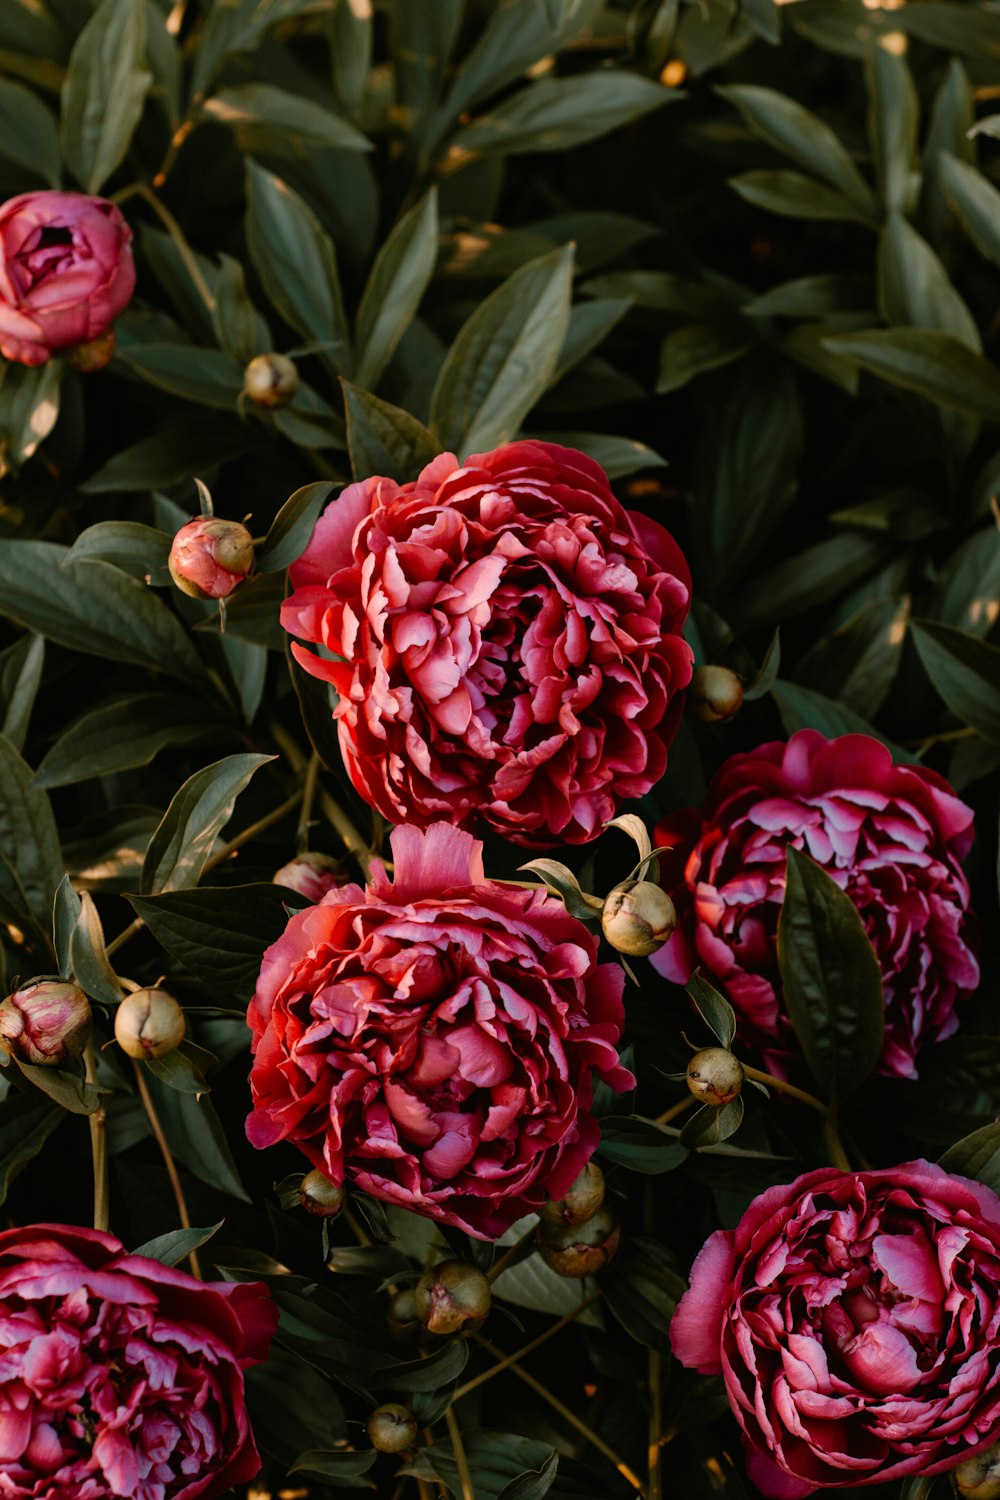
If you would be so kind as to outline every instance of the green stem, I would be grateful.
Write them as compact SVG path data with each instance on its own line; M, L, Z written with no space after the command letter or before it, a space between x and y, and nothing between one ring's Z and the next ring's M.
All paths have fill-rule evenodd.
M591 1306L601 1298L603 1292L597 1291L586 1298L544 1332L512 1354L508 1355L487 1370L474 1377L456 1389L452 1399L456 1401L514 1364L524 1359L574 1321L583 1311Z
M825 1117L829 1116L829 1108L814 1096L785 1081L741 1063L743 1073L748 1077L813 1109Z
M445 1418L455 1457L462 1493L462 1500L475 1500L475 1492L460 1430L452 1406L449 1406L445 1413Z
M133 1059L133 1066L140 1097L156 1142L161 1152L174 1195L182 1228L191 1229L191 1222L185 1196L177 1168L143 1072L144 1065ZM192 1250L188 1257L192 1272L199 1280L203 1278L197 1252Z
M662 1421L661 1416L661 1354L653 1349L648 1350L649 1417L648 1436L648 1500L662 1500L660 1446Z
M316 795L320 765L320 758L314 751L308 764L302 795L301 807L297 832L297 852L302 853L307 852L309 845L309 833L313 803Z
M214 314L216 310L216 300L203 276L191 249L176 218L147 183L137 180L116 193L112 201L120 204L135 196L139 196L150 206L160 219L174 243L188 274L210 313Z
M94 1184L93 1226L96 1230L107 1231L109 1227L109 1185L106 1128L106 1113L103 1104L89 1116ZM86 1049L84 1056L87 1082L95 1086L98 1082L97 1057L92 1043Z

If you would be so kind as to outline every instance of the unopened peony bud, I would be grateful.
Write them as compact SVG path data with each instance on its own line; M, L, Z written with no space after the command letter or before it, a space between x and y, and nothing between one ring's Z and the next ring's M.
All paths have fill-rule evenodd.
M294 398L299 386L299 376L295 363L286 356L278 353L269 353L254 357L245 367L243 389L246 396L257 405L267 408L282 407Z
M170 574L177 587L192 597L217 599L229 596L250 573L254 559L253 542L250 532L240 523L212 517L200 517L186 524L174 536L168 560Z
M342 1210L347 1190L341 1185L336 1185L322 1172L314 1168L304 1176L299 1189L299 1200L301 1207L314 1216L323 1218L334 1217Z
M397 1341L404 1342L416 1336L421 1327L416 1304L415 1289L407 1288L398 1291L391 1296L387 1304L386 1315L390 1332Z
M605 900L601 918L604 935L616 950L629 956L644 957L654 953L668 941L674 931L677 919L674 905L669 895L653 882L628 880L615 887Z
M338 863L332 856L318 852L305 852L298 855L280 868L273 877L274 883L295 891L314 903L318 903L329 890L338 888L348 883L347 877L341 870Z
M736 716L743 702L743 690L739 678L729 669L721 666L710 665L697 668L694 673L688 691L688 703L696 717L706 723L722 722Z
M418 1430L417 1420L409 1409L397 1403L387 1403L375 1409L369 1418L366 1427L368 1438L377 1451L385 1453L400 1453L411 1447L415 1441Z
M555 1226L543 1221L539 1224L536 1237L537 1247L545 1263L559 1275L568 1278L580 1278L598 1273L610 1265L618 1250L620 1242L620 1227L617 1214L610 1204L605 1203L584 1224Z
M604 1174L596 1162L590 1161L560 1200L548 1200L541 1210L541 1217L546 1223L576 1226L585 1222L596 1213L604 1201L605 1191Z
M415 1299L418 1316L424 1328L431 1333L442 1335L457 1334L466 1338L480 1329L492 1305L490 1286L485 1275L472 1265L454 1259L440 1263L422 1277L415 1290Z
M99 337L71 347L63 351L63 357L68 365L77 373L86 374L95 373L105 368L111 361L115 354L117 341L115 329L111 327Z
M157 1059L175 1051L185 1036L186 1026L184 1015L176 1000L165 991L156 988L137 990L126 997L116 1010L114 1026L115 1039L129 1057L139 1060Z
M983 1452L960 1463L952 1472L952 1476L956 1492L968 1500L1000 1500L1000 1444L996 1444Z
M700 1102L716 1107L725 1105L740 1095L744 1079L743 1069L734 1055L725 1048L713 1047L698 1052L691 1059L687 1068L687 1083L690 1091Z
M89 1041L92 1021L91 1008L86 996L76 985L54 980L37 980L17 990L0 1004L0 1037L10 1054L22 1062L38 1066L55 1066L81 1054Z

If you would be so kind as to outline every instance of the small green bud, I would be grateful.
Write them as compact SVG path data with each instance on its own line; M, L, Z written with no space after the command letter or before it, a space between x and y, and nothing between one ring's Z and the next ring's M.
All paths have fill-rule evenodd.
M729 1103L740 1095L744 1079L743 1069L734 1055L725 1048L713 1047L698 1052L689 1061L687 1069L687 1083L690 1091L700 1102L716 1107Z
M375 1409L369 1418L366 1427L368 1438L378 1452L394 1454L402 1452L412 1447L417 1437L418 1423L412 1412L406 1407L396 1403L387 1403Z
M603 933L611 946L628 956L645 957L655 952L669 940L676 926L677 919L675 907L669 895L653 882L642 880L627 880L614 887L605 900L601 920Z
M123 1000L115 1012L114 1031L116 1040L129 1057L138 1060L158 1059L174 1051L184 1039L186 1028L185 1017L176 1000L164 990L153 988L134 991Z

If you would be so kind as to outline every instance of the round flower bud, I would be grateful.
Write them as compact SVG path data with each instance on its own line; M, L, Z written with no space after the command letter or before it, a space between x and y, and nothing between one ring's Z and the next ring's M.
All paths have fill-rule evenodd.
M486 1276L474 1266L457 1260L449 1260L440 1263L422 1277L414 1290L417 1313L423 1328L432 1333L442 1335L456 1334L467 1337L477 1332L484 1322L491 1306L491 1290Z
M697 718L706 723L716 723L731 719L739 712L743 701L743 690L740 680L730 669L715 664L696 668L688 690L688 703Z
M537 1248L546 1264L561 1276L568 1278L580 1278L598 1273L610 1265L618 1250L621 1236L618 1215L612 1206L605 1202L592 1217L582 1224L554 1226L544 1220L539 1224L536 1237Z
M621 883L610 892L604 903L601 920L604 935L613 948L629 956L644 957L655 952L669 940L676 925L676 912L671 897L654 882L629 880Z
M605 1185L603 1172L596 1162L590 1160L560 1200L548 1200L540 1211L541 1217L547 1224L577 1226L589 1220L598 1210L604 1201Z
M253 542L250 532L240 523L213 517L199 517L186 524L174 536L168 560L169 571L176 586L189 596L205 599L217 599L229 596L250 573L254 559Z
M245 366L243 391L254 404L267 408L275 408L285 405L293 399L299 387L299 375L293 360L284 355L274 352L257 356Z
M712 1047L697 1052L691 1059L687 1068L687 1082L689 1090L700 1102L716 1107L725 1105L740 1096L744 1078L743 1070L737 1058L727 1049L720 1047Z
M116 1010L114 1025L115 1039L127 1055L137 1060L148 1060L160 1058L174 1051L185 1037L186 1025L184 1015L176 1000L164 990L154 988L137 990L126 997Z
M115 329L111 326L99 337L66 349L63 353L64 360L76 372L82 374L95 373L105 368L111 361L115 353L117 341Z
M952 1472L952 1476L956 1492L968 1500L1000 1500L1000 1444L996 1444L959 1464Z
M90 1003L82 990L70 983L48 980L36 980L13 993L0 1004L0 1036L9 1053L22 1062L38 1066L55 1066L82 1053L90 1038L92 1019Z
M313 1169L305 1175L300 1185L299 1192L300 1206L313 1216L324 1218L334 1217L341 1211L346 1195L346 1190L343 1185L334 1184L325 1174L317 1169Z
M302 852L282 866L273 876L274 883L295 891L317 904L328 891L348 884L348 878L340 869L338 861L328 854L317 852Z
M375 1409L369 1418L366 1427L368 1437L372 1445L377 1451L385 1453L400 1453L411 1447L416 1439L418 1428L417 1420L409 1409L397 1403L387 1403Z
M387 1305L386 1314L390 1332L399 1343L408 1341L420 1331L421 1326L418 1314L414 1288L406 1288L396 1292L390 1297Z

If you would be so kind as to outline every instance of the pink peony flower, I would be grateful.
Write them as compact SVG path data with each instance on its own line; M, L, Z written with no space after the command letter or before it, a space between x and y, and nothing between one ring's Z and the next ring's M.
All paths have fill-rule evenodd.
M253 540L247 528L240 523L208 516L195 518L180 528L173 538L168 559L169 572L176 586L190 596L205 599L226 598L242 583L252 570L254 561Z
M920 1160L884 1170L853 1173L822 1167L756 1197L735 1230L714 1232L694 1262L690 1285L671 1323L671 1345L681 1362L706 1374L723 1374L731 1407L743 1431L750 1478L766 1495L795 1500L821 1487L884 1484L912 1474L933 1475L992 1445L1000 1433L1000 1199L989 1189Z
M516 842L541 847L592 840L625 798L641 796L662 776L692 669L691 651L680 635L690 602L690 575L681 551L661 525L621 508L602 469L579 451L523 440L459 463L452 454L441 455L405 486L378 476L348 487L325 511L304 554L290 571L295 591L282 607L282 623L291 634L321 645L339 661L292 646L303 667L336 687L339 739L347 768L358 793L388 820L425 826L442 819L468 828L478 817Z
M55 1066L81 1054L89 1041L92 1025L91 1007L86 995L76 985L56 980L36 980L21 987L0 1004L0 1044L21 1061L32 1065Z
M886 1011L885 1045L877 1071L890 1076L915 1077L917 1049L956 1031L955 1003L977 986L980 971L970 945L969 888L960 863L973 842L973 814L937 773L923 767L894 765L887 749L873 738L856 734L830 740L814 730L801 730L787 742L775 741L727 759L709 786L704 808L670 816L655 829L655 843L673 851L661 858L661 880L674 899L680 921L672 940L650 960L666 977L684 983L699 965L718 979L738 1013L741 1042L762 1052L770 1070L784 1076L798 1053L791 1025L782 1003L776 953L777 922L785 888L786 846L792 843L824 868L856 904L882 966Z
M312 902L319 902L328 891L347 885L348 879L335 859L321 852L310 851L298 854L279 869L273 877L273 882L296 892Z
M135 284L130 228L116 206L107 200L71 192L43 191L19 195L0 206L0 351L6 359L31 366L45 364L52 354L101 337L130 302Z
M249 1013L254 1061L250 1077L254 1108L247 1122L248 1138L259 1149L290 1139L336 1186L348 1181L374 1196L490 1239L570 1185L596 1148L600 1132L590 1112L593 1071L618 1090L633 1086L631 1075L619 1065L615 1046L623 1024L621 969L597 962L598 938L545 891L490 883L484 875L481 844L448 824L423 831L405 826L393 832L394 881L377 862L367 891L353 884L328 892L319 904L291 917L283 936L267 950Z
M260 1464L244 1406L243 1369L265 1359L278 1312L261 1284L202 1283L186 1273L129 1253L108 1233L61 1225L37 1225L0 1233L0 1494L13 1500L117 1500L207 1500L256 1475Z

